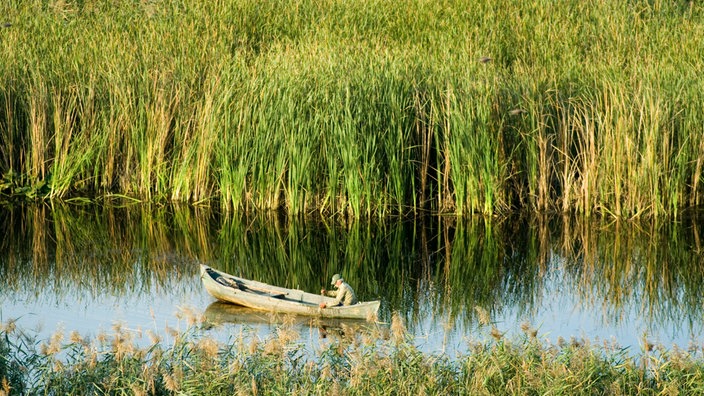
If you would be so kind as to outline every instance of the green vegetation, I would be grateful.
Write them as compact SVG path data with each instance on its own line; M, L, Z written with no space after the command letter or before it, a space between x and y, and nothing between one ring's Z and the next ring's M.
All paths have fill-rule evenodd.
M0 395L21 395L24 391L47 395L160 395L183 394L214 395L348 394L353 395L449 395L532 395L536 394L617 395L697 394L704 391L704 360L701 349L667 351L655 346L645 345L639 357L630 356L627 350L611 343L596 345L574 340L555 345L538 340L536 331L529 324L522 325L525 335L507 341L495 328L487 335L488 341L473 343L470 353L451 360L442 356L421 353L411 344L400 316L394 316L390 327L370 325L370 332L349 332L322 345L310 354L298 343L296 331L284 322L271 337L263 340L256 335L242 334L222 343L200 330L203 318L189 317L190 327L185 331L169 330L167 341L150 331L146 347L138 346L144 334L114 326L112 334L100 333L93 340L72 332L68 337L59 331L48 340L35 340L9 322L0 327Z
M636 310L641 321L653 328L698 333L704 317L704 268L702 257L701 218L693 217L666 226L644 221L624 223L556 217L491 221L479 218L461 222L452 217L419 217L417 221L353 222L346 227L310 219L280 219L274 215L245 218L220 217L215 209L180 206L80 207L29 205L0 213L0 229L6 232L0 242L0 296L33 299L53 296L91 302L109 296L132 298L161 290L180 295L201 288L197 275L199 262L208 263L227 272L273 284L316 292L334 273L341 272L353 284L360 298L384 300L381 318L388 321L392 309L401 315L411 332L431 317L460 332L477 324L474 306L485 307L493 317L509 311L529 316L555 296L550 291L568 290L584 309L602 313L604 323L623 324L625 311Z
M461 215L503 213L519 208L624 217L678 215L683 208L703 203L704 81L700 78L704 63L704 7L696 1L633 0L629 1L404 0L318 1L194 1L29 0L0 3L0 190L4 196L49 199L130 197L149 202L175 201L216 205L229 213L280 208L292 214L316 212L357 217L389 216L429 209Z

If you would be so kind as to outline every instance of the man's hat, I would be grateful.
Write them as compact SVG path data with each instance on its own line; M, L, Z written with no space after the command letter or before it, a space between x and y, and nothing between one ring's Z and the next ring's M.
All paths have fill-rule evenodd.
M341 278L340 274L335 274L334 276L333 274L331 285L335 285L338 280L342 280L342 276Z

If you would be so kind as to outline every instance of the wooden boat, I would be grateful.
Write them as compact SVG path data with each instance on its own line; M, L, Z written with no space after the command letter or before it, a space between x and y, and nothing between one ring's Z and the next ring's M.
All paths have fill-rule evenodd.
M329 305L335 302L334 298L306 292L300 290L283 288L256 281L241 278L222 272L201 264L201 279L208 293L219 300L228 302L264 311L305 315L326 318L341 318L375 320L380 306L380 301L361 302L353 305L324 308L319 307L320 303L324 302Z

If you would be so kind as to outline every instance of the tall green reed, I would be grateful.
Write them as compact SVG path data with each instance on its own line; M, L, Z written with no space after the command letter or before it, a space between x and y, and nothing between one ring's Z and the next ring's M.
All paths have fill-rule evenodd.
M318 212L371 218L429 210L466 215L504 213L520 208L625 217L676 215L701 201L701 167L697 145L702 126L696 109L701 100L699 41L703 28L701 7L646 1L554 4L548 1L518 2L417 1L317 2L254 4L243 2L177 2L113 4L103 0L81 2L37 1L4 4L2 11L11 24L0 31L3 47L0 129L0 165L5 195L60 199L121 194L148 201L177 201L219 206L229 212L282 208L293 214Z

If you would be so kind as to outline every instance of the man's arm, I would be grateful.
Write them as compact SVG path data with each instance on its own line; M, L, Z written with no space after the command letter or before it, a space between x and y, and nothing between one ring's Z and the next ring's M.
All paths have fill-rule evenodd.
M343 302L345 297L348 292L348 290L344 282L336 292L336 298L335 303L330 305L331 306L335 306L342 305L342 301Z

